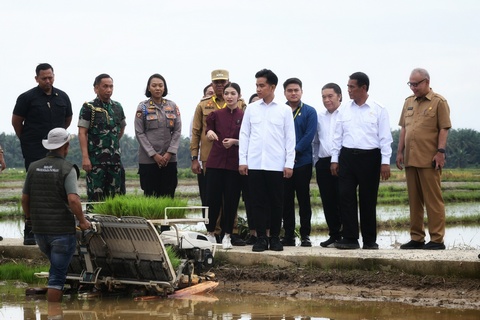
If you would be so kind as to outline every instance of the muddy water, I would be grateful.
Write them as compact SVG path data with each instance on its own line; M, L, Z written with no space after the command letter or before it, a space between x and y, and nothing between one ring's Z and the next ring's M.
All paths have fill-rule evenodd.
M79 300L75 297L65 296L59 309L63 316L51 317L51 319L77 319L81 320L98 319L139 319L143 320L152 319L310 319L391 319L422 319L426 320L461 319L480 319L480 310L465 310L415 306L400 303L344 301L336 300L332 297L324 300L304 298L298 299L260 295L252 296L241 296L233 294L214 295L196 296L193 300L163 299L152 301L136 302L128 298L107 298L95 300ZM49 311L48 304L43 296L25 297L23 288L15 288L11 284L5 285L0 285L0 319L47 319Z

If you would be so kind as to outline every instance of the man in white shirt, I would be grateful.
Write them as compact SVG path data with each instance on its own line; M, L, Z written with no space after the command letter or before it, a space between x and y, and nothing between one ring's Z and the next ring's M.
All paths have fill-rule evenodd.
M341 221L339 197L338 176L332 175L330 168L331 162L331 150L337 116L342 99L342 94L340 86L335 83L329 83L322 87L322 98L325 109L318 112L317 132L314 138L313 147L313 154L316 171L316 178L320 193L324 214L329 230L329 239L320 243L321 247L326 247L333 248L336 241L341 240Z
M392 136L390 130L388 113L385 108L371 99L368 94L369 84L369 78L365 73L357 72L351 75L348 84L348 92L352 100L343 107L337 118L332 148L331 171L333 175L338 175L339 179L340 209L342 217L343 231L343 239L336 242L335 247L339 249L359 249L359 228L357 208L360 208L360 225L363 241L363 249L378 249L376 227L376 207L380 175L384 181L390 177L390 164ZM358 201L357 198L357 186L358 188Z
M283 246L280 241L279 236L283 214L284 192L284 178L292 177L295 155L295 131L293 117L290 107L279 101L274 101L274 92L278 83L278 77L270 70L264 69L256 73L256 90L260 99L247 107L242 122L239 141L239 172L243 175L248 175L248 182L252 207L252 214L255 218L255 223L257 235L257 240L251 251L261 252L269 249L275 251L283 251ZM270 239L267 238L266 231L270 227Z

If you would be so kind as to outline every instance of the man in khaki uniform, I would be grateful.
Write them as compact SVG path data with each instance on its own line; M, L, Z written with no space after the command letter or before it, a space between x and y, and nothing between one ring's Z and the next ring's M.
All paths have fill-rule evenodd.
M413 93L405 101L399 123L401 127L396 162L397 167L401 170L405 166L410 209L411 241L402 245L400 249L416 249L439 250L445 249L444 241L445 229L445 207L441 190L441 171L445 164L445 150L447 141L448 131L451 127L449 105L445 99L430 88L430 77L426 69L417 68L412 71L408 84ZM426 208L430 241L425 245L424 212L424 206Z
M194 115L192 125L192 130L190 147L192 164L191 165L191 169L194 174L200 174L204 175L203 184L199 184L199 188L204 191L199 193L201 194L206 195L205 187L206 188L205 170L200 166L199 159L202 163L204 168L206 168L206 162L212 147L213 142L206 137L206 118L213 111L225 108L226 104L223 98L223 91L225 86L229 81L229 72L226 70L219 69L212 71L211 76L214 93L215 94L210 97L203 98L197 106ZM232 245L246 245L240 238L236 237L237 231L235 222L234 230L234 234L232 234ZM246 106L245 102L240 98L237 106L243 110ZM205 195L202 199L202 205L206 205L206 198Z

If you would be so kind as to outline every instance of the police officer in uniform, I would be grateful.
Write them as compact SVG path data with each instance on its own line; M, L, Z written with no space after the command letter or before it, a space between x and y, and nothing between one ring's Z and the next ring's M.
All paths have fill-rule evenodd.
M173 198L178 181L177 174L177 153L181 137L181 120L179 108L173 101L164 98L168 93L168 89L164 77L159 74L153 74L148 80L145 95L150 99L140 102L137 108L135 120L135 131L136 137L139 143L139 171L141 188L146 196L152 196L161 197L168 196Z
M120 103L110 99L113 92L113 80L108 74L101 74L95 78L94 85L94 90L98 97L92 101L84 103L80 111L80 115L78 124L79 130L79 139L82 155L82 168L87 172L86 179L88 202L95 202L101 201L107 197L125 193L124 186L124 171L122 166L120 157L121 153L119 141L123 135L126 124L124 112Z

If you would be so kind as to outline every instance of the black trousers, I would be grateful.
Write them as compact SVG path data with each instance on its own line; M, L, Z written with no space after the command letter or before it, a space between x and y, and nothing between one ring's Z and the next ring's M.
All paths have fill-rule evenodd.
M284 196L284 184L283 171L249 170L248 173L248 181L250 192L249 194L251 199L252 211L255 221L255 226L258 237L266 237L266 229L270 226L270 236L275 237L279 236L283 214Z
M245 207L248 226L249 230L255 230L255 221L254 216L252 212L252 209L250 193L248 183L248 176L241 176L242 186L242 198L244 202ZM267 225L267 229L269 228Z
M146 196L164 197L166 196L174 198L175 191L178 183L177 170L177 162L171 162L166 165L168 166L160 168L157 164L139 164L140 185Z
M377 235L376 226L376 208L378 191L380 178L381 160L381 154L379 149L369 150L350 149L345 147L341 149L339 160L339 179L340 207L343 226L343 238L350 239L359 239L358 206L360 213L360 226L363 242L376 242ZM358 202L357 199L357 186L358 188Z
M316 180L319 188L324 214L329 230L329 236L335 239L341 239L341 229L342 225L341 220L339 196L339 188L338 177L331 174L330 166L331 164L331 156L326 158L320 158L315 165L316 171Z
M285 232L285 238L293 238L295 229L295 196L296 194L299 209L300 225L300 233L301 237L310 236L311 228L311 218L312 214L310 198L310 183L312 176L312 163L301 167L294 168L292 177L288 179L284 179L284 202L283 225Z
M208 168L206 172L207 184L207 204L209 207L209 223L207 227L207 231L214 232L220 212L221 212L221 222L220 224L223 232L230 234L232 234L235 222L235 218L237 214L238 207L241 191L241 174L236 170L228 170L224 169Z

